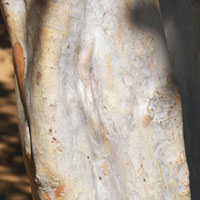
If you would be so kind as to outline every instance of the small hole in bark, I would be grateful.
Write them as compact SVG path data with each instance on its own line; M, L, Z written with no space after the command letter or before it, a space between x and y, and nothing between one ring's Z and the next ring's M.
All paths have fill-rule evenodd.
M87 159L89 159L89 156L87 156Z
M146 182L146 179L144 179L144 182Z
M68 48L70 48L69 44L67 47Z
M8 1L7 3L6 1L6 5L9 5Z

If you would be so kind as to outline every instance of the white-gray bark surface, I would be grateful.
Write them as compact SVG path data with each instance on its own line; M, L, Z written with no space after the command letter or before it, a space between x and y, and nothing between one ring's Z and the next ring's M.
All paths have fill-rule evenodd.
M28 169L35 164L35 171L29 172L32 177L34 192L39 194L34 199L93 200L190 200L189 179L189 174L186 162L184 146L181 103L176 84L173 78L168 49L159 4L157 0L56 0L17 0L1 0L1 7L10 35L13 48L16 70L18 106L22 144ZM143 8L151 4L149 12L138 12L139 7ZM149 28L147 17L152 18Z

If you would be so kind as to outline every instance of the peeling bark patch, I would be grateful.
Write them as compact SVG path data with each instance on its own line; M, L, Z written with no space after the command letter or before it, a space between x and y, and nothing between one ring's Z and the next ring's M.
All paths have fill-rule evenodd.
M42 76L41 72L38 71L36 75L36 83L39 87L40 83Z
M145 115L143 119L143 123L145 127L149 125L153 118L153 117L147 114L148 115Z
M186 176L189 176L189 171L187 167L185 171Z
M172 126L175 122L176 118L178 115L181 109L181 106L176 103L176 91L165 90L167 91L162 91L162 93L157 92L150 101L149 104L148 108L153 111L153 121L160 124L161 126L167 128L165 127Z
M103 123L101 123L101 128L103 143L104 149L106 153L109 153L110 151L110 142L107 136L107 132L106 131Z
M13 47L13 52L14 60L15 66L14 64L15 71L17 78L18 83L21 90L24 95L24 87L23 83L24 69L25 65L23 53L23 50L19 42L16 42Z
M55 193L54 193L56 198L58 198L64 196L65 196L65 191L64 193L65 185L61 185L57 187Z
M109 168L107 160L106 162L105 160L102 166L102 173L105 175L103 176L107 176L109 171Z
M179 96L177 96L176 99L176 103L180 105L181 105L181 100Z
M51 200L51 199L47 193L45 193L44 199L47 200Z
M184 162L185 164L185 156L184 152L181 152L177 157L177 158L174 164L176 166L181 166ZM170 162L170 164L171 164L171 163ZM172 162L172 164L173 164L173 163Z
M144 116L143 121L144 126L146 127L150 124L153 119L153 111L151 109L147 109L147 114Z

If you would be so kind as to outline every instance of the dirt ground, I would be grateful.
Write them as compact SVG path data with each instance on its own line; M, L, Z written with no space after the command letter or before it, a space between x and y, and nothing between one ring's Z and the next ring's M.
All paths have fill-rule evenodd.
M31 193L30 188L29 181L27 177L23 162L21 148L18 131L17 120L17 113L15 104L14 77L12 59L12 51L10 47L9 39L7 34L5 26L1 17L0 18L0 200L31 200Z

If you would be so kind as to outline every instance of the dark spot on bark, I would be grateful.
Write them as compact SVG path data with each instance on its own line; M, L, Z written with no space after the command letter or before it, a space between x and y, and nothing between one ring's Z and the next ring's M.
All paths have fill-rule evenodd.
M146 179L144 179L144 182L146 182Z
M48 106L52 107L55 107L55 104L51 104Z
M42 76L41 72L38 71L36 75L36 83L39 87L40 83Z
M6 5L9 5L8 1L7 3L6 1Z
M89 156L87 156L87 159L89 159Z
M103 180L102 179L99 175L99 180Z
M67 47L68 48L70 48L69 44Z

